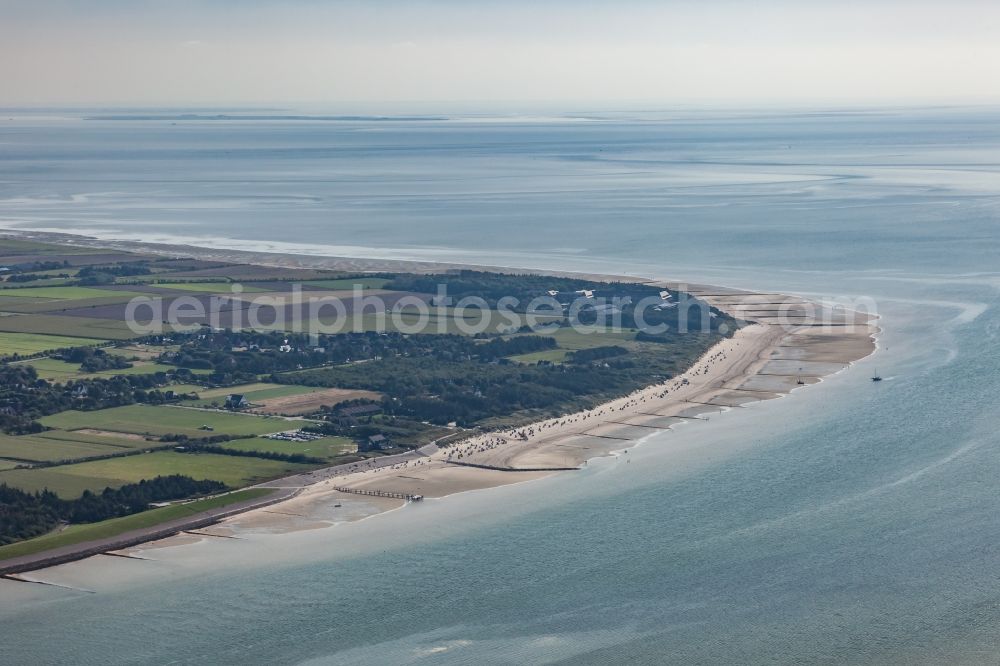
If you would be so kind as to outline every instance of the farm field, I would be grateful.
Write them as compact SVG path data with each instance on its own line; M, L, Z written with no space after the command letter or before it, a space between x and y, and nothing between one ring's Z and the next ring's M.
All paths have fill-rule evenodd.
M310 387L304 387L274 384L265 382L257 382L253 383L209 389L201 389L195 388L201 400L216 400L223 401L229 394L245 394L249 400L251 396L266 392L270 395L278 396L293 395L311 390Z
M170 372L178 369L176 366L147 361L134 361L132 367L119 369L104 370L94 373L83 373L78 376L86 378L95 377L107 377L121 375L136 375L153 374L159 372ZM194 374L210 374L210 371L205 369L189 369Z
M80 497L84 491L100 492L106 487L124 485L125 482L115 483L109 483L107 479L96 477L85 477L81 475L63 471L71 469L72 465L32 469L14 469L0 472L0 483L28 492L38 492L48 489L64 499L74 499Z
M546 361L553 363L561 363L565 361L568 354L574 351L603 346L623 346L627 347L634 343L636 331L628 329L617 331L598 329L583 329L579 331L563 327L542 335L554 338L557 342L558 348L525 354L510 356L511 360L521 363L530 364Z
M79 364L51 358L42 358L26 361L21 363L34 367L40 378L60 382L84 378L107 377L122 375L138 375L172 371L178 369L174 366L147 361L134 361L131 368L103 370L95 373L89 373L81 372ZM192 374L207 374L211 371L200 369L192 369ZM108 353L113 353L109 348Z
M38 305L50 304L57 301L53 299L21 297L7 297L4 291L0 289L0 311L7 313L14 312L18 313L23 311L27 305L37 304Z
M20 297L65 300L76 300L111 297L128 299L132 297L142 295L136 292L105 290L91 287L75 286L58 286L56 287L32 287L8 288L3 291L3 296L14 298Z
M315 413L325 406L333 406L343 402L361 399L379 401L383 397L380 393L364 390L333 388L327 388L292 394L278 395L268 391L262 391L248 398L253 404L251 411L255 413L272 414L294 416Z
M0 357L10 356L14 354L25 355L37 354L46 351L63 348L95 345L105 341L86 338L32 333L0 332Z
M233 394L243 394L251 404L249 411L253 413L295 416L317 412L322 406L331 406L345 401L358 399L381 400L381 394L370 391L347 389L311 387L295 385L283 385L260 382L216 389L198 390L199 400L186 401L182 404L197 406L222 406L227 396Z
M35 369L39 377L43 379L61 382L71 379L75 379L79 374L80 363L72 363L52 358L40 358L18 363L12 365L29 365Z
M231 287L237 283L219 280L214 282L159 282L151 283L150 286L179 291L186 291L204 293L231 293ZM270 290L246 284L240 284L243 293L260 293L270 291Z
M34 368L40 378L59 382L63 382L69 379L75 379L80 373L80 363L71 363L54 358L37 358L30 361L24 361L11 365L29 365Z
M562 363L570 351L565 349L556 349L511 356L510 360L521 363L530 364L537 363L541 361L545 361L553 363Z
M237 450L257 452L273 452L285 454L299 454L329 460L333 460L340 456L356 452L357 448L356 444L346 437L328 437L308 442L294 442L270 439L259 437L258 438L234 440L221 444L225 448Z
M67 499L79 497L85 489L100 493L105 487L118 487L145 479L175 474L185 475L195 479L210 479L220 481L231 487L240 487L286 474L291 474L314 468L313 466L249 457L242 457L208 453L181 453L173 451L156 451L156 452L36 469L14 469L0 472L0 482L30 492L48 489Z
M0 457L35 462L50 462L122 454L137 449L145 449L172 446L172 444L147 439L138 435L84 429L71 431L59 430L49 430L30 435L8 435L0 434Z
M205 390L205 387L191 383L181 383L177 384L173 384L163 387L164 390L172 390L180 394L185 394L193 392L198 393Z
M155 360L161 354L168 351L176 351L177 346L157 345L135 344L118 347L110 347L105 350L108 353L141 360Z
M14 298L4 298L0 292L0 309L11 313L24 314L48 314L60 316L86 316L91 313L95 314L95 318L103 318L98 315L100 308L119 305L124 313L124 306L133 297L124 292L108 292L107 296L97 298L64 300L60 299Z
M42 439L101 445L121 450L144 449L162 445L158 440L145 438L145 436L127 433L122 433L83 428L83 429L67 431L63 430L48 430L30 436Z
M0 435L0 457L31 462L50 462L64 460L70 460L128 452L128 448L93 442L70 439L64 440L42 437L35 435L14 436L10 435Z
M85 428L148 435L182 434L194 438L203 437L208 434L257 435L289 430L305 425L305 421L289 421L273 417L247 415L171 406L130 405L96 411L82 412L72 410L44 417L39 421L45 426L65 430ZM211 432L199 429L204 425L214 428Z
M118 485L174 474L185 475L195 479L211 479L220 481L231 487L244 486L288 473L294 473L308 469L312 466L250 457L240 457L209 453L182 453L174 451L159 451L138 455L87 462L53 468L81 476L106 479Z
M0 316L0 331L57 335L64 335L71 331L75 337L94 338L102 341L111 340L126 340L140 336L136 333L130 330L127 323L119 320L95 318L79 316L64 316L49 314L32 314L28 315L18 315Z

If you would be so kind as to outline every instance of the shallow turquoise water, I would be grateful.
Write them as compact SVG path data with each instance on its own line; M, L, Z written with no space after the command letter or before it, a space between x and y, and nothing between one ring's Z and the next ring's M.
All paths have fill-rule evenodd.
M0 219L46 228L89 229L123 237L140 227L156 237L196 237L189 220L211 226L215 243L301 243L420 258L463 256L506 264L640 273L831 297L872 297L885 327L879 355L806 391L651 438L622 459L600 461L575 474L437 501L334 529L185 546L156 553L157 562L92 561L50 573L48 579L98 591L94 594L4 582L0 586L0 661L7 663L712 663L993 663L1000 646L1000 498L1000 366L997 252L1000 154L998 115L990 110L925 110L836 115L609 120L591 123L183 123L63 121L16 120L0 128ZM875 386L867 379L875 363L887 381Z

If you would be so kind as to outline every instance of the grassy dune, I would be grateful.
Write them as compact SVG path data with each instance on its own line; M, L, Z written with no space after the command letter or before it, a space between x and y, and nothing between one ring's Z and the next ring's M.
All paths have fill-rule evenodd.
M152 527L169 521L186 517L207 510L220 508L241 502L262 497L273 491L266 489L246 489L229 494L161 508L153 509L137 514L90 524L72 525L61 531L21 542L0 547L0 559L12 558L36 553L51 549L99 539L109 538L134 530Z

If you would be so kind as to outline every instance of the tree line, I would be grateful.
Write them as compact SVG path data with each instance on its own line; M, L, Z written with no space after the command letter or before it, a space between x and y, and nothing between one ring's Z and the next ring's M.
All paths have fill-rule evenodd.
M115 489L108 487L98 494L87 490L78 499L66 500L47 490L30 493L0 483L0 546L45 534L63 522L76 523L89 523L134 514L148 509L150 504L216 493L226 490L225 484L212 480L197 480L181 475L170 475L142 481Z

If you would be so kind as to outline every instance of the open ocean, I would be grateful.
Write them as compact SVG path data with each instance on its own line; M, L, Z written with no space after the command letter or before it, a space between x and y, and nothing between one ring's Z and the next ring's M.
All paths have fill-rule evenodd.
M872 298L883 318L879 353L820 385L646 439L629 458L596 460L580 473L426 502L357 523L284 535L256 534L149 552L153 562L101 557L35 575L92 592L0 581L0 663L439 664L455 663L890 664L996 663L1000 657L1000 110L932 108L809 112L644 112L524 118L462 116L442 120L160 119L92 119L112 112L0 112L0 226L212 246L637 274L831 298ZM875 365L886 382L869 381Z

